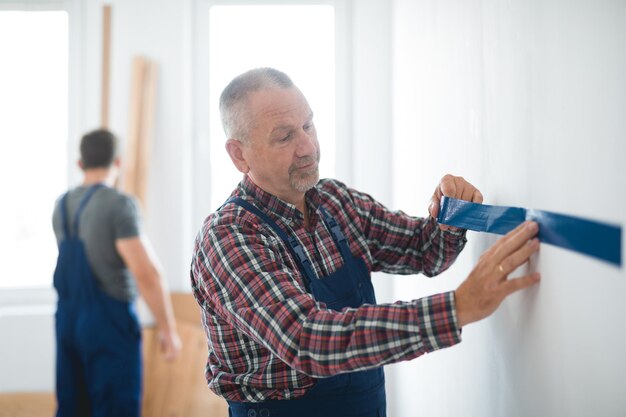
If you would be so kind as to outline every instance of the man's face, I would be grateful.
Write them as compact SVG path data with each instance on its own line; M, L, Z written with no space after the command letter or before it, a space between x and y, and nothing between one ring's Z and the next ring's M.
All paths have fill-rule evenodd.
M313 114L305 98L298 88L293 87L288 89L276 88L269 88L252 93L248 96L246 109L251 122L247 141L243 145L243 155L248 165L248 174L253 181L264 190L288 202L294 203L302 198L303 194L317 183L319 176L318 164L320 157L319 145L315 127L312 120Z

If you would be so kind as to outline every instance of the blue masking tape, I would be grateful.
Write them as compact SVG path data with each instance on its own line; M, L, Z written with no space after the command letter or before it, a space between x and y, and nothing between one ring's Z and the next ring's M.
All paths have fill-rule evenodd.
M621 226L551 212L513 207L495 206L474 203L443 196L437 220L439 223L475 231L499 234L505 234L527 220L531 220L539 223L539 230L538 239L542 242L550 244L584 254L622 267L622 230Z

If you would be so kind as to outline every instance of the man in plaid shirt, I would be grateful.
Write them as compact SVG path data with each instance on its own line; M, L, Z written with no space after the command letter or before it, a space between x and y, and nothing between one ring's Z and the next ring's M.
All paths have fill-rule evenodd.
M391 304L376 304L370 277L371 271L435 276L449 267L466 244L465 231L436 224L440 198L444 195L481 203L482 193L461 177L445 176L435 190L427 218L412 217L404 213L390 211L376 200L335 180L318 178L318 163L320 154L312 112L305 98L285 73L269 68L259 68L238 76L226 87L220 98L220 110L227 139L226 148L233 162L245 176L226 204L207 218L197 236L191 270L193 292L202 310L209 350L206 374L210 388L229 402L229 415L252 417L289 416L385 417L386 413L383 366L459 343L461 326L490 315L507 295L538 282L538 273L508 280L508 275L538 250L537 223L526 222L500 240L482 256L469 277L454 291Z

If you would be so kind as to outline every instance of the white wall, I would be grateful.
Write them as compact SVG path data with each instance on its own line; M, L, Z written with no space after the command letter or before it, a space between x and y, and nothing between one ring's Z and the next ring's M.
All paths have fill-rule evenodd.
M488 203L519 206L572 214L625 224L626 134L626 2L537 0L436 1L397 0L394 4L394 186L394 200L399 207L424 203L439 176L446 172L463 175L481 188ZM626 289L625 271L564 250L544 245L533 267L542 273L542 284L505 301L493 317L464 329L461 345L398 367L398 416L622 416L626 414L626 361L622 360L626 336L626 305L621 298ZM403 278L396 288L398 295L411 293L419 295L455 287L469 272L481 252L495 240L493 236L469 233L470 245L438 284Z
M55 309L54 300L49 291L37 291L30 290L13 292L0 291L0 392L43 391L51 391L54 384L54 357L55 353L54 344L54 313ZM31 303L24 303L23 299L28 299Z

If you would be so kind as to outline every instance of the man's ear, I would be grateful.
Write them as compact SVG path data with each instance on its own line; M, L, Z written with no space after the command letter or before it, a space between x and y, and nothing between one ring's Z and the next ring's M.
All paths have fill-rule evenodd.
M239 171L245 174L249 172L249 166L244 154L244 144L239 140L231 138L227 140L225 147L232 161L236 167Z
M113 161L113 165L114 167L119 169L121 166L121 158L119 157L115 157Z
M82 160L80 158L77 162L78 167L83 171L84 171L84 165Z

